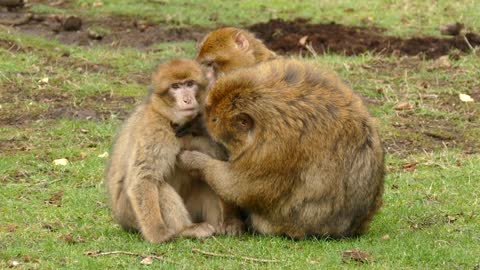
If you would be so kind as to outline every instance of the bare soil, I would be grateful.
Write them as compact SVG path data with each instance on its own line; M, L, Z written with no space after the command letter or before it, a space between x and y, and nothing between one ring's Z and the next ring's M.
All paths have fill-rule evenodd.
M292 21L286 21L279 19L271 20L265 23L258 23L247 28L252 31L265 42L267 46L273 50L282 54L291 53L303 53L307 52L306 45L310 45L316 53L321 54L327 52L331 52L348 55L356 55L369 52L388 54L409 55L423 55L427 58L437 58L443 55L447 55L452 50L457 50L465 53L471 50L470 46L475 47L480 45L480 35L473 33L466 33L465 36L458 36L446 38L440 38L428 36L418 37L413 37L405 39L398 37L387 36L383 34L383 29L375 27L362 27L341 25L334 22L325 24L312 24L306 19L300 18ZM300 42L303 37L305 42ZM466 38L470 44L467 43Z
M69 16L55 15L33 14L32 18L26 22L19 25L12 26L15 30L26 33L43 36L51 39L55 39L63 43L83 46L100 45L106 45L114 47L133 47L144 49L156 43L177 41L196 40L200 39L208 30L199 27L177 28L168 27L167 25L156 25L146 21L125 17L85 18L79 18L81 22L73 28L69 23ZM30 13L22 12L0 12L0 21L8 21L15 22L27 16Z

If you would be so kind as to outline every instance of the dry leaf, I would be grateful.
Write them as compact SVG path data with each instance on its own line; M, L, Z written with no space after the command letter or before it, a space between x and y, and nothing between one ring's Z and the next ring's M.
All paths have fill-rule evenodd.
M104 5L105 4L101 1L96 1L91 5L94 7L100 7Z
M43 84L48 84L49 80L49 79L50 78L46 77L41 79L38 81L38 83Z
M21 263L17 261L13 260L9 261L8 262L8 266L9 268L13 268L19 266L20 266Z
M366 252L358 249L354 249L352 250L347 250L342 252L342 260L345 262L350 261L350 260L359 262L364 263L371 261L371 256Z
M142 259L140 263L144 265L151 265L153 262L153 260L151 256L149 256L145 257L144 259Z
M84 129L80 129L80 132L84 134L87 134L89 131L90 130Z
M307 40L308 40L308 36L306 35L299 39L299 44L302 46L306 46Z
M459 97L462 102L474 102L474 100L470 95L464 94L459 94Z
M391 237L387 234L384 235L380 238L383 240L389 240L390 238Z
M84 159L88 156L87 155L85 152L81 152L80 154L80 158L83 159Z
M455 216L447 215L447 223L451 224L452 223L456 221L457 219Z
M65 166L69 163L67 159L65 158L60 158L62 159L57 159L53 161L53 164L57 166Z
M404 171L412 172L416 170L416 167L417 163L415 162L411 163L407 163L402 165L402 169L406 170Z
M99 158L107 158L109 156L108 152L104 152L104 153L98 155Z
M48 204L54 204L58 206L61 206L61 201L63 197L64 193L63 191L60 191L52 195L49 200L45 202Z
M402 103L398 103L395 107L395 110L409 110L414 108L415 107L411 104L407 102L400 102Z
M7 229L8 232L12 233L16 231L16 226L13 224L8 224Z

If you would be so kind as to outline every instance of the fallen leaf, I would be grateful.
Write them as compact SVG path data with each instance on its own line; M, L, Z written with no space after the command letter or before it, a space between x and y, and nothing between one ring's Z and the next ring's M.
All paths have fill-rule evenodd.
M342 260L345 262L347 262L351 260L354 261L362 263L366 263L370 261L371 261L371 256L367 252L357 249L353 249L351 250L347 250L342 252Z
M49 78L47 77L43 78L38 81L40 84L48 84L49 80Z
M7 229L8 232L12 233L16 231L16 225L12 224L8 224Z
M399 103L395 106L395 110L409 110L414 108L414 106L408 102L402 102L400 103Z
M63 191L59 191L51 196L46 203L49 204L54 205L61 206L61 201L63 197L64 193Z
M8 266L9 268L13 268L21 265L21 263L17 261L13 260L9 261L8 262Z
M470 95L464 94L459 94L459 97L462 102L474 102L474 100Z
M53 164L57 166L65 166L69 163L67 159L66 158L63 158L59 159L53 160Z
M82 152L79 154L81 159L85 159L87 156L88 155L84 152Z
M407 163L402 165L402 169L409 172L412 172L416 170L416 167L417 163L415 162L411 163Z
M299 44L302 46L306 46L307 41L308 39L308 35L306 35L299 39Z
M70 234L66 234L59 237L59 239L64 241L69 244L73 244L80 243L84 242L84 239L82 237L78 236L79 237L74 237L72 233L68 233Z
M391 237L387 234L384 235L380 238L383 240L389 240L390 238Z
M84 134L90 133L89 132L89 130L85 129L80 129L80 132Z
M151 256L149 256L145 257L144 259L142 259L140 263L144 265L151 265L153 262L153 260Z
M96 1L91 5L94 7L100 7L104 5L105 4L101 1Z
M104 152L104 153L98 155L99 158L107 158L109 156L108 152Z
M66 242L67 243L72 244L77 242L74 239L72 234L66 234L61 236L58 238Z
M454 216L449 215L445 216L447 217L447 223L451 224L452 223L456 221L458 219Z
M397 184L396 184L392 184L391 188L395 190L400 188L399 187Z

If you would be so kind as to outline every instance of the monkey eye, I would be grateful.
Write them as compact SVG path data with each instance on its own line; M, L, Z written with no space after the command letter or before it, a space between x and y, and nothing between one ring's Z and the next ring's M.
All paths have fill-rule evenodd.
M213 61L206 61L205 60L204 65L208 67L212 67L213 65Z
M188 87L192 87L194 85L194 81L192 80L190 80L186 82L186 84Z
M174 89L177 89L181 86L177 83L174 83L170 86Z

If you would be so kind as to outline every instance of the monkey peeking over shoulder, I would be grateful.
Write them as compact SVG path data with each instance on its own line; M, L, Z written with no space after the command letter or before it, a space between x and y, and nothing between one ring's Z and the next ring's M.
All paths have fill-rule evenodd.
M220 78L208 93L206 104L206 126L212 138L225 146L230 155L228 161L221 161L196 151L186 151L180 154L179 158L183 167L199 171L208 183L224 200L240 206L248 212L250 225L261 234L285 235L298 240L308 236L331 237L336 238L354 236L365 232L371 219L381 205L384 181L384 154L376 122L370 115L359 97L338 78L312 65L296 60L280 59L261 63L256 66L235 71Z
M177 156L181 149L195 149L218 159L226 159L224 151L211 141L207 134L203 134L201 129L196 130L197 134L193 134L197 123L201 121L198 116L201 111L206 92L206 81L199 64L190 59L175 59L160 65L152 77L152 90L142 104L137 107L124 124L115 141L106 174L105 183L107 189L114 218L124 229L140 231L143 237L150 242L157 243L168 241L178 236L196 238L204 238L216 233L239 234L243 229L243 223L237 216L236 208L223 202L206 183L177 166ZM193 122L193 127L189 125Z

